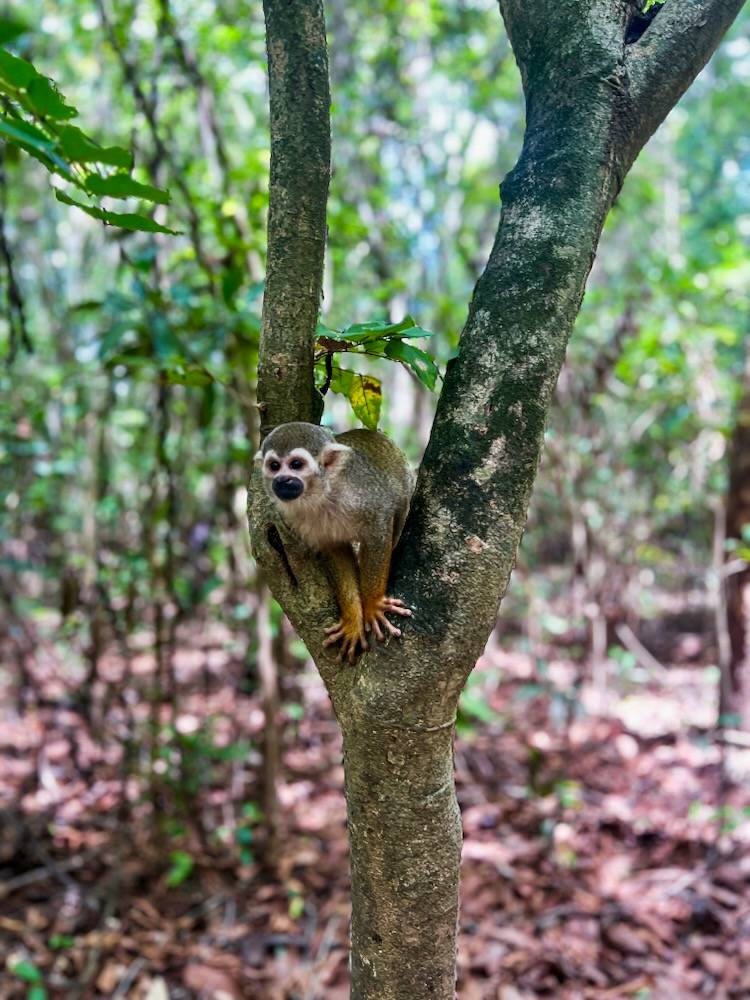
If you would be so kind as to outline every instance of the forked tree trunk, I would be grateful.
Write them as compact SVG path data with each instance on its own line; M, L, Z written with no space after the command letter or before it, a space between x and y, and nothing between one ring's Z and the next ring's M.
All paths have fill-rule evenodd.
M288 534L255 475L248 490L252 547L272 590L310 651L327 686L344 735L346 787L353 869L352 996L357 1000L450 1000L454 995L460 827L452 779L451 736L460 691L492 628L515 558L542 444L549 403L607 212L638 152L697 74L742 6L742 0L669 0L635 44L625 44L635 5L625 0L501 0L501 10L522 76L528 123L520 161L502 184L502 214L490 260L474 291L457 358L450 362L409 517L393 562L389 591L416 609L399 640L373 649L354 666L341 666L322 644L323 628L337 618L335 601L321 561ZM271 90L272 146L268 267L258 388L265 430L282 421L319 418L310 380L323 262L328 145L327 69L322 0L265 0Z

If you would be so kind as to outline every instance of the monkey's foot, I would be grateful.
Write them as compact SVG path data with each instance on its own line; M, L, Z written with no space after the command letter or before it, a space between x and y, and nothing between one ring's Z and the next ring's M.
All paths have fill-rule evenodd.
M338 657L340 661L346 659L351 663L355 662L359 651L358 646L363 651L369 649L365 634L363 621L344 621L343 619L325 630L326 638L322 644L326 647L341 643Z
M369 633L370 629L379 641L384 641L387 635L401 636L401 630L391 623L386 617L386 613L392 613L404 617L410 617L414 614L404 603L401 599L384 596L367 604L364 610L365 628Z

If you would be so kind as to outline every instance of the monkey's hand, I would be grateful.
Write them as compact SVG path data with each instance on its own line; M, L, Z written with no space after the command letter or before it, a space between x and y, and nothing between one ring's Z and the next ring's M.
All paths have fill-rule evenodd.
M387 635L401 636L401 630L391 623L386 617L386 613L392 613L404 617L411 617L414 613L404 603L401 599L384 596L366 602L363 610L365 628L367 632L372 631L379 641L384 641Z
M326 638L323 644L326 647L341 643L338 658L340 660L348 659L349 663L354 663L360 650L365 651L369 648L365 635L364 623L361 617L355 618L342 618L334 625L325 630Z

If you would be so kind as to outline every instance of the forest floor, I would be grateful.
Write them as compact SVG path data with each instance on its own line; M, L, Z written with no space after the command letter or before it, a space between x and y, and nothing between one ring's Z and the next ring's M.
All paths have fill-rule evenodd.
M0 998L58 998L342 1000L347 997L348 870L340 743L325 692L310 668L292 678L295 704L285 704L278 862L274 872L261 863L265 825L257 803L263 718L257 693L242 693L242 656L235 656L219 628L181 632L173 658L175 711L147 700L156 667L146 641L127 669L135 686L126 686L116 651L103 658L91 704L60 697L52 647L37 661L34 688L45 696L20 708L9 686L0 697L0 873ZM614 676L606 698L585 683L569 698L577 667L551 648L541 683L531 657L503 652L495 641L481 661L460 716L455 758L464 829L458 994L461 1000L556 998L742 998L750 995L750 747L719 745L708 734L716 683L711 669L699 664L666 668L655 678ZM153 748L139 740L151 722L160 728Z

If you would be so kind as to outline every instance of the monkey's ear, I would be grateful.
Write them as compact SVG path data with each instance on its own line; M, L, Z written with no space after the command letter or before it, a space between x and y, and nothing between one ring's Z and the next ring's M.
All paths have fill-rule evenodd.
M343 467L352 451L350 447L336 442L332 442L325 445L320 454L320 464L325 470L331 472L343 468Z
M261 448L254 456L254 462L259 462L263 460L263 453Z

